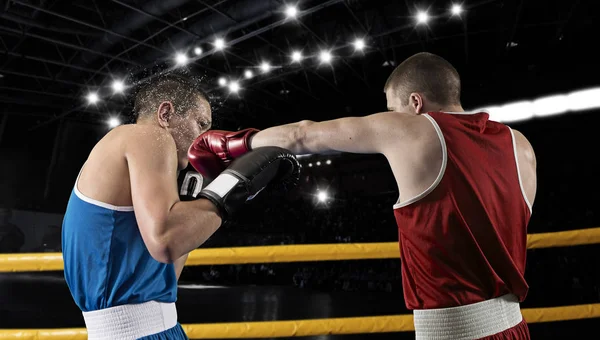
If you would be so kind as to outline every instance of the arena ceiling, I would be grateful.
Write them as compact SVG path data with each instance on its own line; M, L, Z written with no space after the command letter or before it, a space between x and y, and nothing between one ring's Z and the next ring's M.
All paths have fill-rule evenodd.
M476 106L488 102L504 102L563 90L567 91L597 84L598 68L590 69L595 63L595 55L580 50L593 41L591 32L598 32L598 23L593 14L598 12L598 1L560 0L492 0L464 1L460 14L452 13L453 2L446 0L429 1L337 0L295 2L270 0L115 0L111 1L3 0L0 4L0 100L4 114L33 118L23 120L29 131L54 125L61 120L75 120L104 125L112 117L125 121L130 117L131 105L127 99L128 85L145 74L142 70L160 65L164 67L185 67L202 76L215 106L215 114L222 127L231 128L251 126L261 127L303 119L323 120L348 115L360 115L386 109L381 87L394 66L413 53L427 51L440 54L454 64L462 75L465 107ZM123 93L116 93L112 86L115 80L123 81ZM296 63L291 59L293 51L301 51L303 59ZM87 102L89 93L98 93L98 101L92 105ZM419 11L429 14L429 21L419 24ZM297 6L295 16L289 16L289 6ZM355 41L363 38L364 49L357 48ZM323 60L322 52L330 52L331 61ZM238 93L231 93L233 80L239 87ZM222 50L215 40L220 38L225 43ZM219 84L220 78L227 79L228 85ZM254 75L247 79L245 71L251 71ZM260 68L267 62L271 69Z

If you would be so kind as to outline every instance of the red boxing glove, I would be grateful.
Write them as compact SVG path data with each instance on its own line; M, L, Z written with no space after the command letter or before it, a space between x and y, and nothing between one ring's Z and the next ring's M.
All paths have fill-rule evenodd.
M200 173L204 176L213 179L222 171L227 167L232 160L243 155L251 150L250 145L250 138L260 130L249 128L235 132L218 130L208 131L199 136L192 144L188 151L188 158L192 166Z
M188 151L188 159L193 168L205 178L209 181L211 181L217 177L222 171L226 169L226 165L219 157L214 154L209 150L204 150L197 147L193 148L194 144Z

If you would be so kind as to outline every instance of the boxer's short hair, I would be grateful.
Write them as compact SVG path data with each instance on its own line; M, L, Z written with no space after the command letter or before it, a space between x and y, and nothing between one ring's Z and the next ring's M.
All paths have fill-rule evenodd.
M394 70L385 84L384 91L393 90L400 99L403 105L407 105L410 94L414 92L422 94L427 99L438 104L447 105L460 103L461 84L459 75L457 71L450 63L440 56L431 53L423 52L409 57L398 66Z
M182 115L187 112L191 105L195 104L198 97L202 98L210 103L209 97L202 87L200 80L191 76L175 73L166 73L154 76L139 83L134 98L134 111L136 119L142 116L156 113L161 102L170 101L173 105L176 113Z

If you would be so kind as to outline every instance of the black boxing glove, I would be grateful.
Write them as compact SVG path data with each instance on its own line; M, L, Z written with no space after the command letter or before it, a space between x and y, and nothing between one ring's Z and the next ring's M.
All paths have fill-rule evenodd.
M180 201L189 201L196 200L199 194L204 187L208 184L208 180L194 169L191 165L187 165L189 166L183 170L179 172L177 180L179 192Z
M223 220L227 218L246 202L251 200L268 186L277 186L287 189L298 182L301 167L295 156L288 150L277 147L260 147L234 160L219 176L200 192L199 196L208 199L216 205L220 212Z

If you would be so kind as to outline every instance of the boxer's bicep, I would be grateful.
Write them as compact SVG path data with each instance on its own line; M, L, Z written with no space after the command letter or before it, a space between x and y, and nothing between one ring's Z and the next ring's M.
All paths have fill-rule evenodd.
M331 151L335 151L355 153L384 153L390 144L401 137L403 129L402 114L398 113L384 112L362 117L351 117L321 122L312 122L303 126L302 130L299 134L306 151L316 153Z
M140 232L150 252L159 252L162 246L161 237L165 234L170 209L179 200L176 181L177 175L177 157L176 148L172 139L162 136L157 137L155 133L144 136L139 136L134 145L128 148L126 155L129 169L133 205Z

